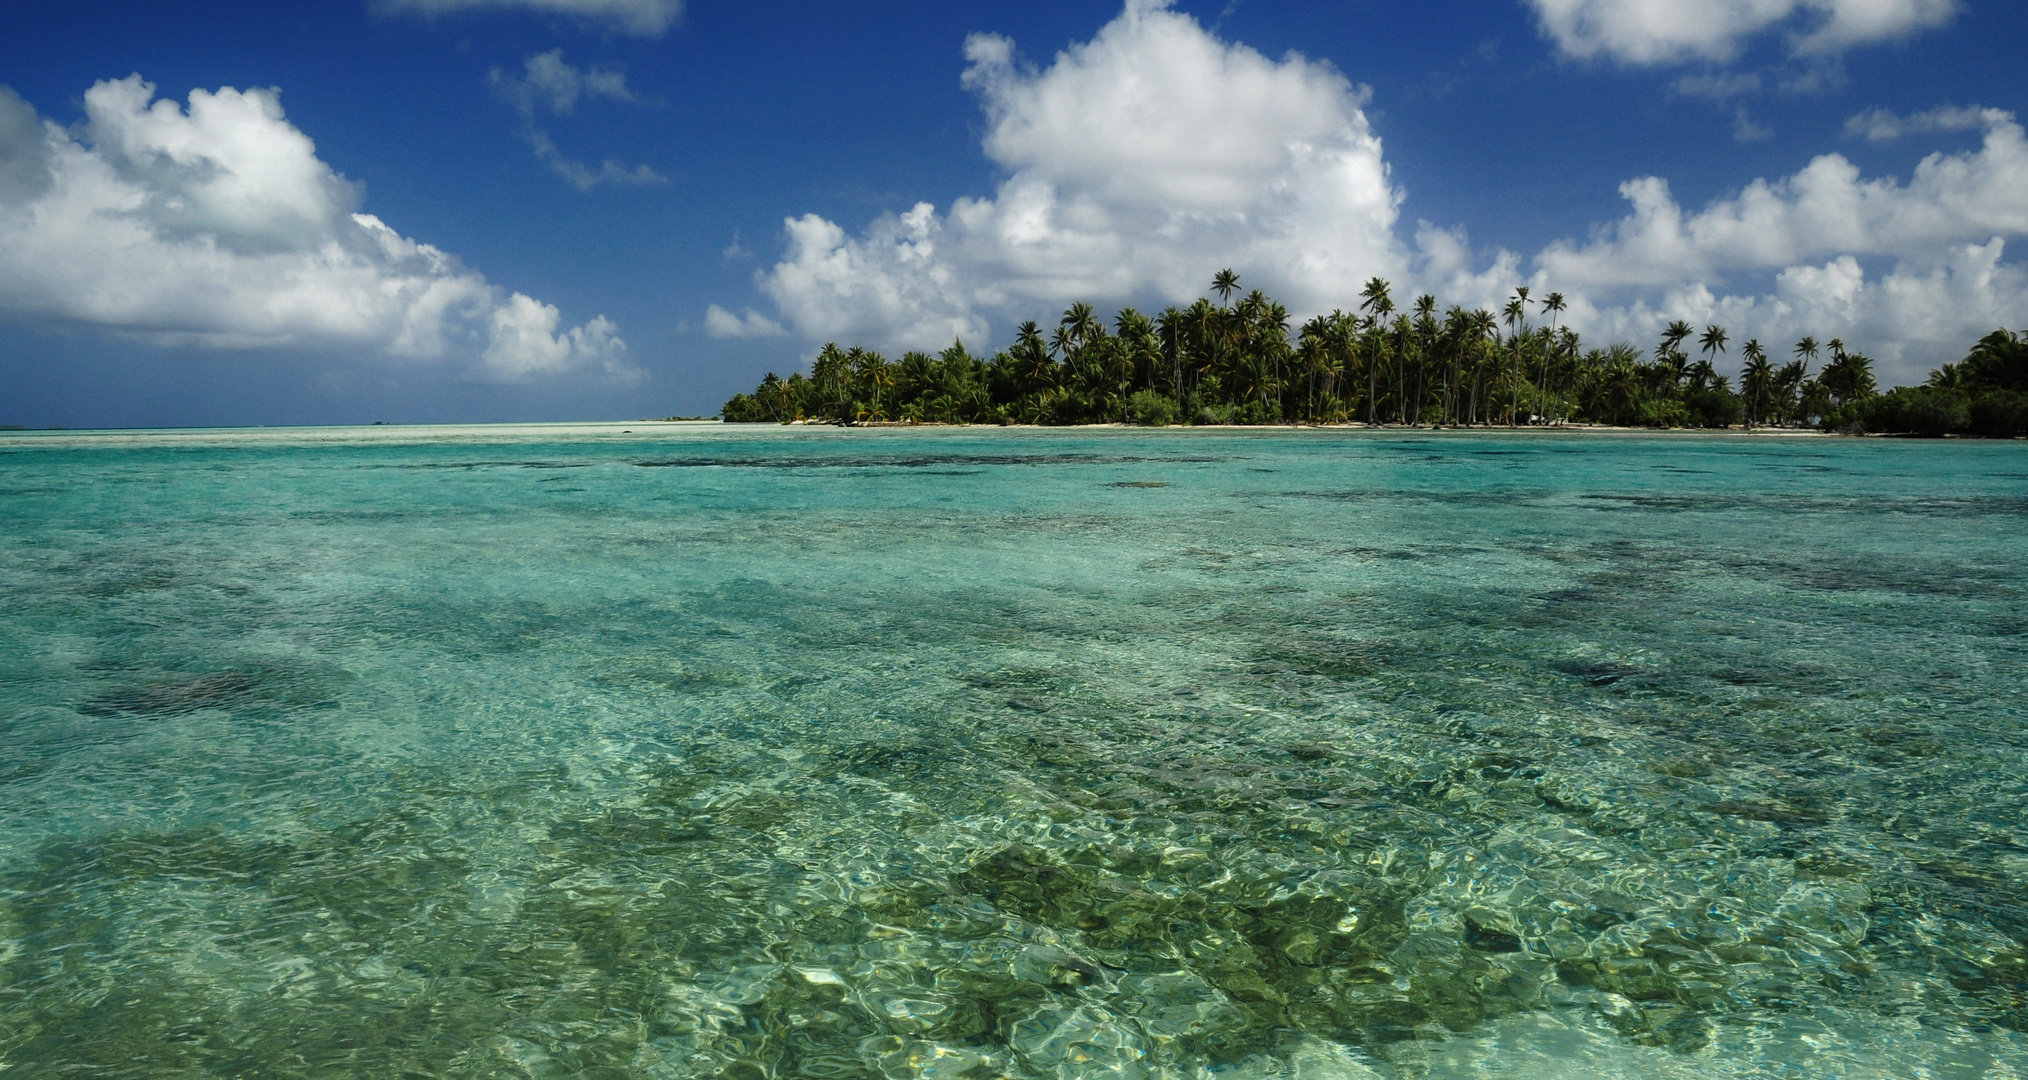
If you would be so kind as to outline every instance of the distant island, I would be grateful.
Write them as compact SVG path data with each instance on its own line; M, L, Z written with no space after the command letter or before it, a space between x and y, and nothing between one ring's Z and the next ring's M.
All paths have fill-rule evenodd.
M1878 391L1869 358L1840 341L1803 337L1777 359L1757 339L1739 343L1743 365L1737 387L1713 365L1733 344L1726 328L1672 321L1650 353L1625 343L1590 348L1562 321L1566 297L1518 287L1500 312L1445 308L1427 293L1399 311L1387 280L1369 279L1354 310L1313 317L1291 335L1289 310L1257 289L1239 297L1239 275L1226 269L1213 277L1210 297L1153 316L1125 307L1107 324L1088 303L1074 304L1047 335L1035 322L1024 323L1011 347L981 359L958 342L936 355L910 351L894 362L871 350L825 345L808 376L768 374L754 391L735 395L721 410L726 422L912 423L1073 425L1098 423L1243 425L1345 423L1459 427L1598 425L1659 428L1776 427L1844 432L2005 437L2028 435L2028 337L2000 328L1974 344L1963 361L1933 371L1924 385Z

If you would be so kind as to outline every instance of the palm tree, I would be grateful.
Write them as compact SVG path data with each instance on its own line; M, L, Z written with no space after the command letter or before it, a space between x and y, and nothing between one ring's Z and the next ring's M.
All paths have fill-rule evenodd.
M1222 303L1228 302L1231 294L1238 289L1239 275L1229 268L1221 270L1214 275L1212 286L1212 290L1218 293Z
M1174 396L1180 404L1182 400L1181 351L1187 330L1185 313L1172 305L1165 309L1155 321L1155 328L1161 347L1169 359Z
M871 408L857 411L853 416L853 420L882 420L887 419L880 405L881 387L894 385L893 369L887 360L877 352L864 351L856 347L848 352L848 356L853 362L855 375L871 387Z
M1741 349L1744 361L1741 371L1741 388L1746 399L1746 425L1749 431L1760 416L1761 403L1765 398L1773 382L1774 372L1764 349L1757 339L1749 339Z
M1694 329L1686 322L1682 320L1673 320L1665 329L1662 336L1662 347L1666 350L1678 349L1684 341L1694 334Z
M1522 330L1526 323L1527 286L1517 288L1515 297L1509 300L1503 308L1502 317L1509 327L1510 333L1509 361L1512 366L1518 367L1521 359L1521 348ZM1510 375L1510 407L1508 422L1510 427L1515 426L1517 420L1519 379L1517 375Z
M1796 343L1793 351L1802 364L1801 371L1805 377L1808 373L1808 365L1817 358L1819 351L1818 343L1813 336L1805 336Z
M1694 388L1700 391L1723 384L1723 377L1718 375L1713 365L1715 356L1726 353L1729 335L1725 329L1715 324L1709 324L1699 339L1700 350L1704 355L1698 377L1698 385Z
M1540 303L1544 311L1552 317L1552 330L1560 332L1559 315L1567 309L1567 300L1561 292L1553 291ZM1553 354L1545 349L1542 378L1537 387L1535 412L1540 415L1543 411L1543 397L1550 379L1550 364Z
M1031 320L1018 327L1016 344L1013 351L1023 383L1022 393L1053 389L1056 383L1057 369L1037 324Z
M1327 340L1330 350L1330 368L1327 374L1327 383L1334 391L1341 377L1350 388L1357 356L1360 321L1358 316L1334 308L1331 317L1330 335ZM1341 415L1350 416L1350 408L1342 410Z
M1059 323L1059 330L1064 336L1070 349L1078 349L1090 343L1101 330L1102 324L1097 318L1091 304L1077 301L1065 312Z
M1330 316L1318 315L1305 322L1299 330L1295 354L1307 383L1307 394L1303 411L1304 417L1315 419L1317 385L1319 377L1328 368L1329 356Z
M1441 424L1455 424L1457 419L1456 400L1462 362L1468 346L1471 318L1461 307L1454 305L1445 315L1441 339L1444 358L1444 390L1440 418Z
M1434 348L1437 331L1435 316L1437 301L1432 294L1420 294L1414 303L1417 346L1416 353L1416 383L1414 416L1409 422L1419 425L1421 407L1426 397L1426 374L1429 355Z
M1770 389L1770 398L1780 422L1787 423L1795 419L1800 407L1800 398L1804 386L1811 381L1806 377L1807 365L1805 359L1797 358L1786 363L1777 371Z
M1730 335L1722 327L1715 325L1708 325L1700 340L1700 351L1704 353L1707 363L1715 359L1715 355L1726 353Z
M1567 308L1567 301L1562 293L1553 291L1540 303L1544 311L1550 314L1554 323L1556 317Z
M1563 362L1564 377L1561 381L1567 386L1574 375L1581 343L1579 335L1570 328L1559 327L1556 332L1558 347L1557 354ZM1550 404L1556 408L1555 422L1560 425L1563 421L1565 401L1560 397L1552 395Z
M1197 356L1192 368L1192 387L1194 391L1201 383L1202 377L1217 364L1224 311L1201 297L1186 312L1186 323L1190 331Z
M2028 332L2019 333L2001 327L1986 335L1975 344L1961 363L1963 377L1968 384L2018 392L2028 391Z
M1473 382L1470 397L1470 418L1472 423L1477 424L1479 416L1479 403L1482 389L1491 390L1483 386L1488 351L1499 344L1498 321L1491 311L1478 308L1471 316L1474 349ZM1492 423L1489 415L1486 422Z
M1360 293L1363 299L1359 309L1369 312L1369 347L1367 351L1367 365L1369 377L1368 420L1369 425L1377 424L1377 369L1381 343L1377 333L1371 331L1381 325L1394 310L1390 283L1376 276L1369 279Z
M1844 350L1842 342L1833 341L1836 359L1823 370L1818 380L1839 406L1873 395L1876 388L1871 369L1872 361L1863 354Z
M1625 424L1637 411L1641 375L1639 369L1637 352L1631 345L1619 344L1608 349L1602 360L1606 391L1606 399L1613 421L1617 424Z
M1155 376L1161 357L1161 352L1153 322L1133 308L1120 309L1115 318L1115 341L1119 347L1118 359L1124 366L1122 385L1141 383L1144 389L1153 389Z
M1660 368L1660 373L1669 377L1661 388L1665 400L1673 396L1688 366L1688 358L1681 350L1681 344L1696 332L1688 323L1682 320L1674 320L1665 329L1655 355Z

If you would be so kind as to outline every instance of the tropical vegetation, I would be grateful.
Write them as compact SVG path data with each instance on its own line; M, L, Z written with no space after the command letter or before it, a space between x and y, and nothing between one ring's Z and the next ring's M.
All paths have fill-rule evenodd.
M1992 437L2028 436L2028 337L2001 328L1981 339L1963 361L1933 370L1924 385L1898 388L1852 402L1829 418L1826 425L1839 430L1927 435L1959 434Z
M2004 433L2020 430L2023 343L2007 330L1986 337L1965 361L1933 374L1929 387L1878 394L1869 358L1838 341L1805 337L1777 358L1758 339L1739 343L1739 385L1717 369L1734 344L1726 328L1672 322L1649 351L1624 343L1591 348L1562 320L1567 298L1519 287L1499 312L1441 306L1427 293L1398 307L1389 281L1368 280L1355 305L1293 325L1290 310L1258 290L1241 293L1238 274L1225 269L1213 277L1210 297L1151 316L1127 307L1105 321L1088 303L1073 304L1051 329L1025 322L1008 348L982 358L958 342L936 354L908 352L896 361L861 347L824 346L808 374L768 375L756 389L728 400L721 413L728 422L1086 424L1271 424L1351 422L1451 426L1603 424L1646 427L1829 426L1844 430Z

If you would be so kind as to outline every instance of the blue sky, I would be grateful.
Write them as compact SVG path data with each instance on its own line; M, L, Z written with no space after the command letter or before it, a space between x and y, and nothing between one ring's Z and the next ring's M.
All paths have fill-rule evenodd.
M1995 0L1525 0L1419 5L1350 0L815 5L663 0L333 0L300 4L26 3L0 19L0 424L68 427L594 418L706 413L770 369L787 373L830 338L888 348L1003 344L1021 318L1052 319L1072 298L1156 308L1194 295L1227 264L1303 313L1347 305L1370 273L1470 306L1494 304L1518 283L1572 294L1571 321L1595 340L1647 340L1676 316L1778 341L1839 336L1875 356L1889 381L1912 381L1995 325L2028 326L2028 145L2022 138L2028 10Z

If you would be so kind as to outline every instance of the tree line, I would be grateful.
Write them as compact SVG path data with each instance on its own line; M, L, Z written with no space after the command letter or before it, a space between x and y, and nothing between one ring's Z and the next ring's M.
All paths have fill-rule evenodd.
M1108 324L1088 303L1073 304L1051 330L1024 322L1011 345L989 357L974 356L960 341L936 354L910 351L895 361L867 349L826 344L808 374L768 375L754 391L735 395L721 410L727 422L1083 424L1272 424L1362 421L1369 424L1469 426L1598 424L1655 427L1827 427L1840 430L2011 435L2028 432L2028 349L2019 335L2001 329L1978 343L1965 361L1934 372L1926 386L1879 393L1868 357L1838 341L1805 337L1775 356L1757 339L1739 343L1739 384L1717 369L1734 344L1724 327L1672 322L1651 351L1625 343L1590 348L1562 319L1566 297L1519 287L1499 312L1440 306L1427 293L1398 309L1389 281L1369 279L1354 311L1337 310L1292 328L1288 309L1257 289L1241 294L1238 275L1227 269L1214 276L1209 297L1150 316L1125 307Z

